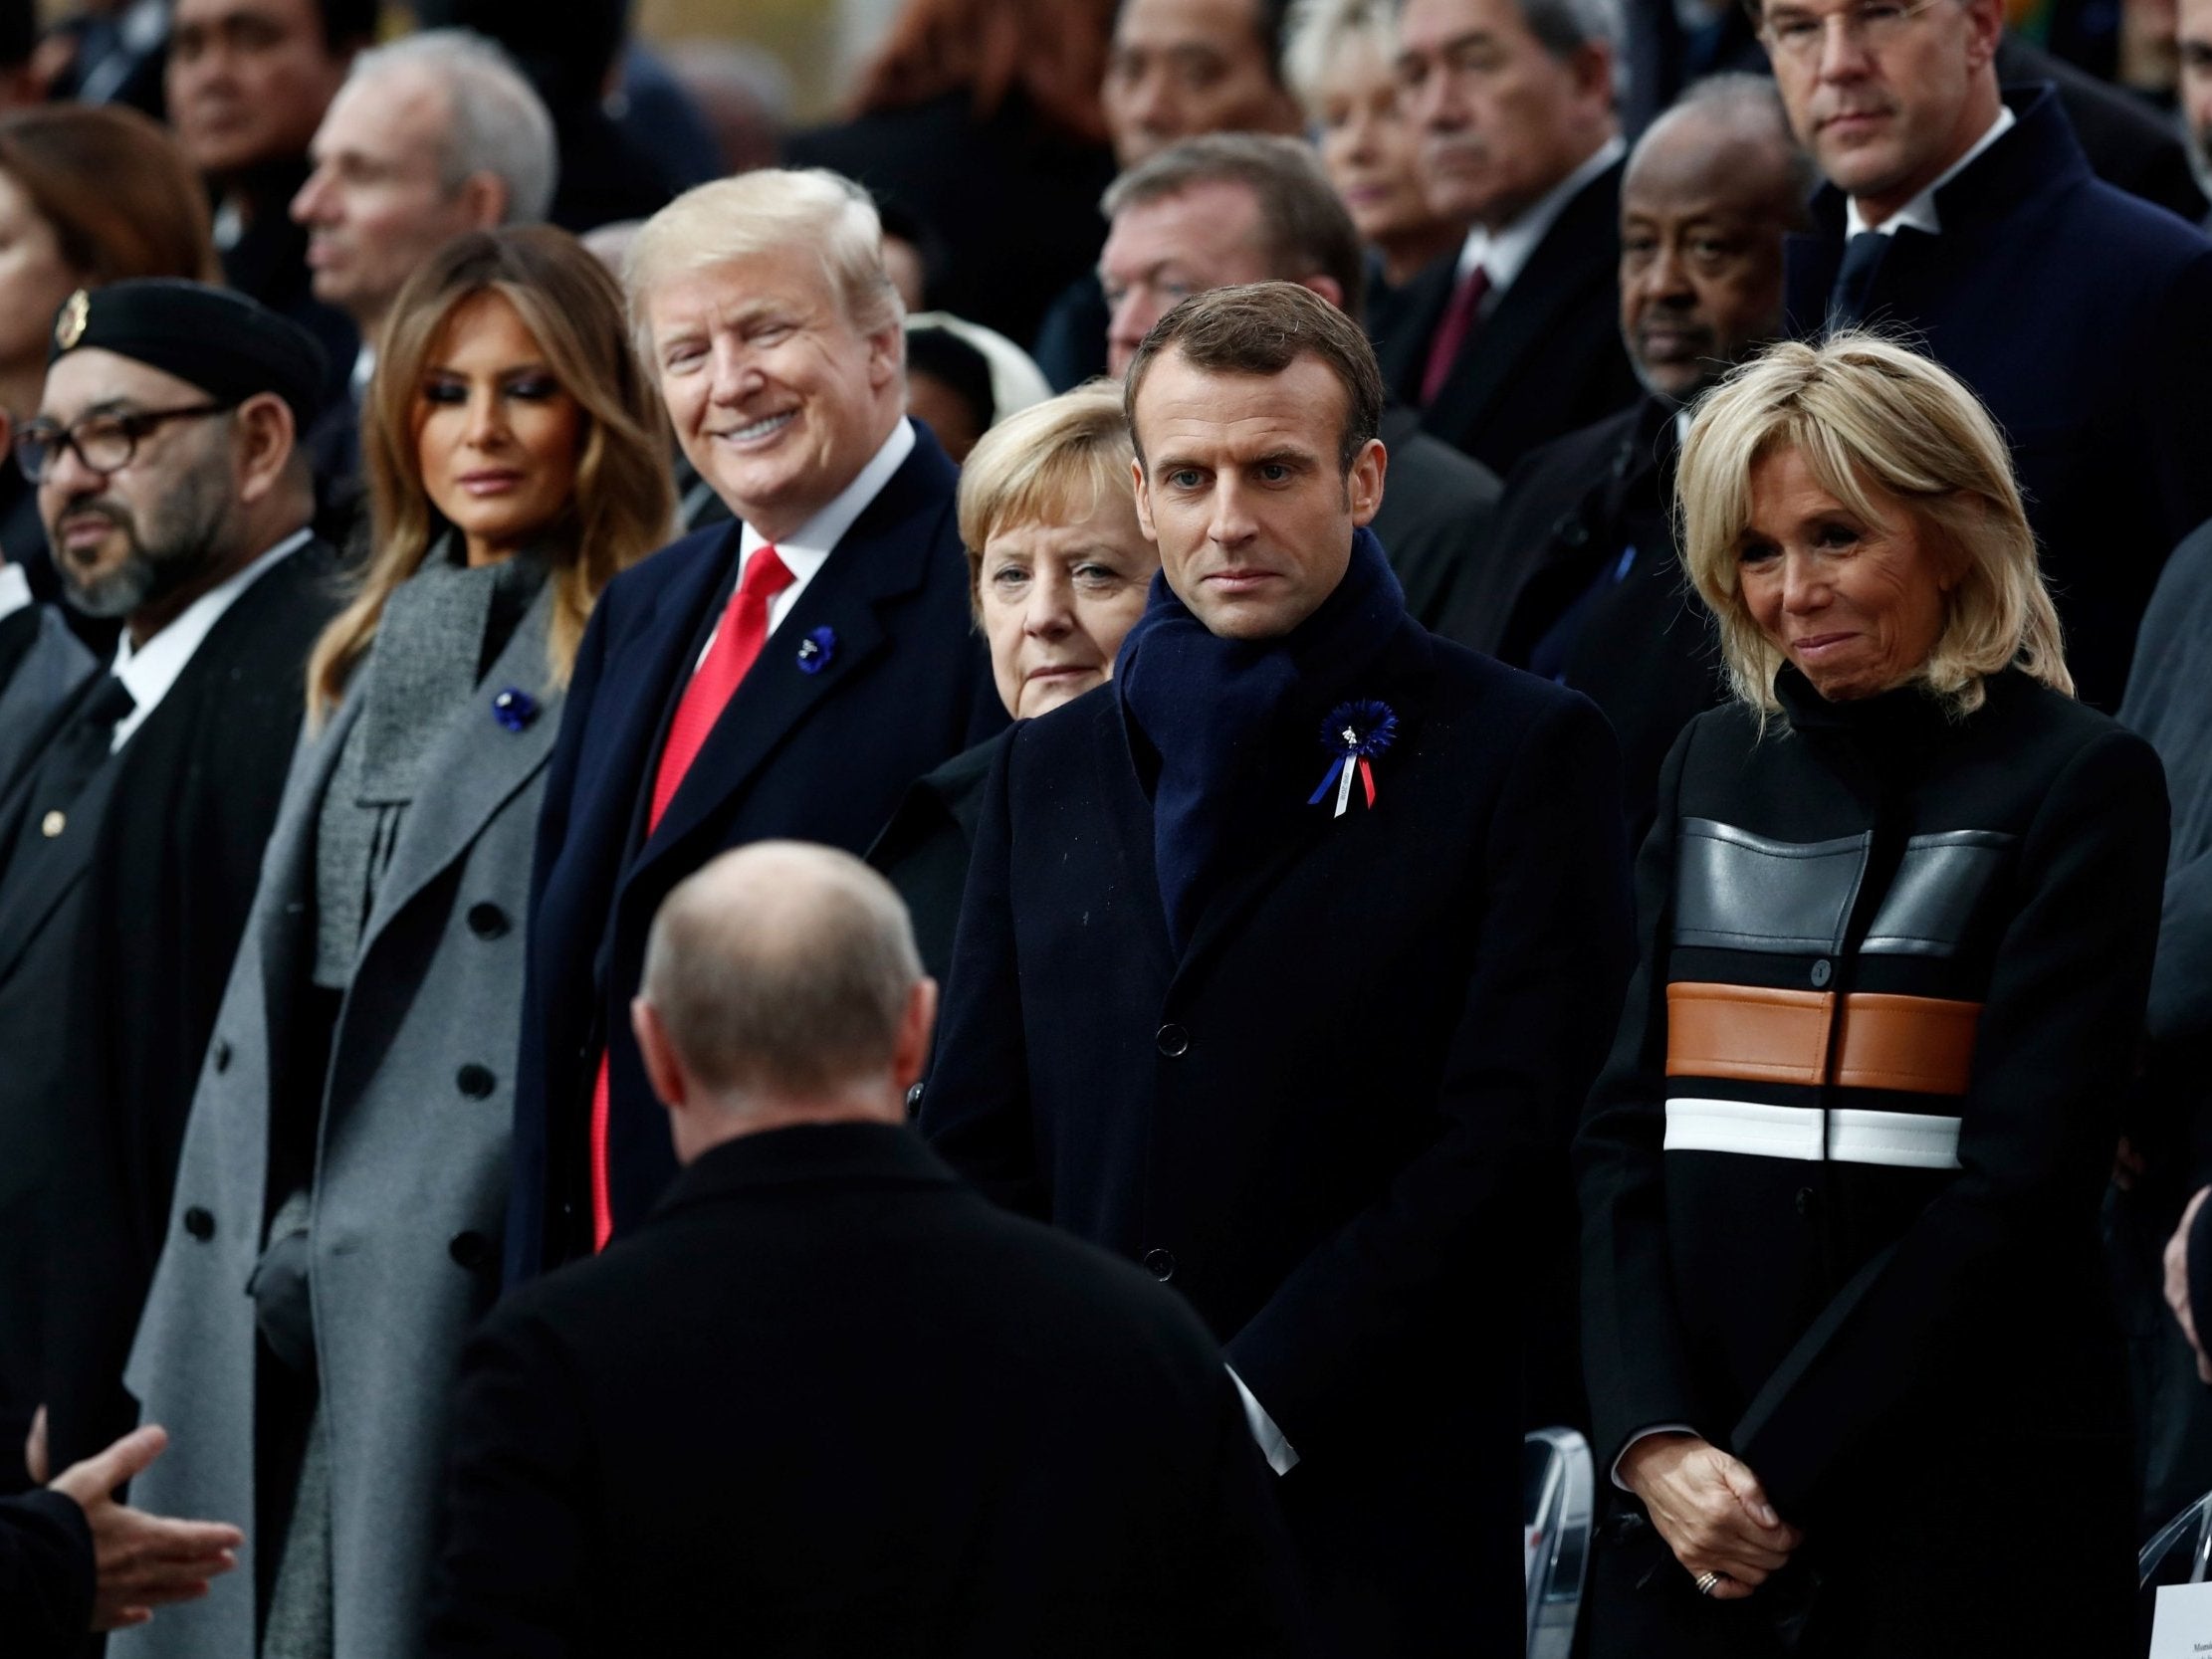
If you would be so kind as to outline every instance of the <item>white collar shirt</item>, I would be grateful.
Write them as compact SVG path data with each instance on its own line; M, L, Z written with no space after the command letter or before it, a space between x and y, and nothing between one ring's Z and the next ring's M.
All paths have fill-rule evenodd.
M1502 298L1561 214L1578 193L1627 153L1624 141L1617 134L1599 147L1592 155L1511 223L1495 231L1478 225L1471 230L1459 254L1456 276L1462 280L1478 266L1486 272L1489 284L1479 314L1486 316Z
M1855 198L1846 200L1846 240L1870 229L1892 237L1899 228L1907 227L1931 236L1940 235L1941 228L1935 200L1936 194L2009 130L2018 120L2011 108L2000 104L1999 114L1972 147L1936 179L1879 225L1868 225Z
M112 671L134 700L134 708L114 727L111 751L119 750L162 701L220 619L242 594L279 562L307 545L312 538L312 529L305 526L272 547L186 607L174 620L135 650L126 629L119 640Z

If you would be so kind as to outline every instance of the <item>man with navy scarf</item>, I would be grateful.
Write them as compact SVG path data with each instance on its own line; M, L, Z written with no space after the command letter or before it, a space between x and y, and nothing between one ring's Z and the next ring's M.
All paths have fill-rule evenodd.
M1518 1651L1523 1642L1519 1515L1521 1295L1567 1220L1563 1149L1615 1019L1628 959L1629 913L1615 743L1585 700L1434 637L1412 620L1370 523L1385 489L1381 374L1359 328L1311 291L1280 282L1216 289L1183 302L1154 327L1126 374L1139 516L1164 565L1109 685L1013 731L990 782L921 1126L940 1151L995 1198L1129 1257L1187 1296L1217 1339L1271 1466L1325 1639L1345 1655Z

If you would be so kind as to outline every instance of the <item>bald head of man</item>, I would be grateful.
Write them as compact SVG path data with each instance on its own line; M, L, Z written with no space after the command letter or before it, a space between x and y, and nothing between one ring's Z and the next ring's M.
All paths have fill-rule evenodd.
M1774 85L1762 77L1729 74L1696 84L1647 130L1631 156L1621 190L1622 244L1619 284L1621 328L1640 381L1655 395L1685 403L1783 331L1783 250L1786 233L1807 226L1807 204L1817 182L1810 157L1796 144Z
M670 1112L675 1150L683 1163L736 1137L796 1124L847 1121L904 1123L906 1095L927 1062L938 989L922 972L906 908L886 881L844 851L796 842L769 841L725 853L674 889L662 904L650 933L641 989L631 1016L650 1083Z

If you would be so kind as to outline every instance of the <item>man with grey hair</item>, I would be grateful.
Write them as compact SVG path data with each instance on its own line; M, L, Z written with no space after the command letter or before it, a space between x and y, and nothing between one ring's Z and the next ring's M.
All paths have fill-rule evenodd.
M1101 201L1110 226L1098 268L1109 311L1107 348L1110 371L1120 377L1152 325L1185 294L1267 279L1296 282L1356 318L1363 314L1367 270L1358 232L1310 146L1296 139L1251 133L1220 133L1183 140L1127 170L1111 184ZM1489 470L1420 429L1418 413L1395 402L1385 410L1379 435L1390 455L1390 485L1372 525L1405 591L1407 609L1426 626L1438 626L1457 587L1485 555L1500 482Z
M437 1659L563 1653L1274 1655L1306 1652L1288 1550L1234 1386L1199 1319L1139 1269L995 1206L959 1180L905 1126L907 1092L924 1069L936 1005L904 908L888 884L850 855L821 846L766 841L721 856L671 890L652 925L630 1021L683 1172L661 1207L621 1249L522 1289L493 1312L462 1363L444 1580L426 1651Z
M927 431L905 417L902 307L882 264L880 223L863 190L829 171L763 170L695 187L644 224L625 261L634 333L687 458L736 518L685 537L610 583L593 612L567 696L540 833L518 1088L509 1277L590 1253L647 1214L676 1171L626 1011L642 970L647 922L670 888L722 848L791 834L858 852L871 843L912 781L1005 723L986 657L970 626L968 566L955 515L956 471Z
M1659 766L1683 724L1724 697L1709 617L1688 600L1672 550L1673 471L1691 401L1783 330L1783 260L1786 235L1807 227L1812 161L1796 144L1772 81L1740 73L1700 81L1646 130L1629 159L1621 191L1619 333L1645 394L1614 414L1532 451L1513 472L1500 513L1493 553L1443 626L1450 637L1584 692L1606 713L1622 742L1630 844L1639 844L1654 812Z
M1608 414L1636 388L1612 325L1622 145L1614 112L1615 55L1612 0L1403 0L1398 72L1409 117L1422 132L1421 172L1432 208L1473 225L1461 250L1413 279L1395 302L1377 343L1388 384L1423 411L1424 427L1504 475L1527 450Z

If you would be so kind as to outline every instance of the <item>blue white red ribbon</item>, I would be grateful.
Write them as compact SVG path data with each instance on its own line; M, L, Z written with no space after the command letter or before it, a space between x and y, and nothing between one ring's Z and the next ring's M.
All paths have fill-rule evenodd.
M1321 744L1333 757L1329 768L1307 804L1320 805L1333 786L1337 791L1333 816L1342 817L1348 809L1355 773L1363 787L1367 804L1371 810L1377 798L1372 761L1391 746L1397 734L1398 719L1387 704L1372 699L1342 703L1330 712L1321 731Z

